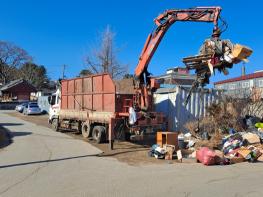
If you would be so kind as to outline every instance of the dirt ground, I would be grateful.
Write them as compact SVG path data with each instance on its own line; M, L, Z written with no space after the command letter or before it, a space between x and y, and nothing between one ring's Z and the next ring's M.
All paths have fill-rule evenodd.
M96 143L91 140L83 139L81 134L65 131L66 134L78 139L81 140L85 141L93 145L103 151L103 153L99 156L104 157L112 157L117 159L122 162L128 163L130 165L139 165L152 164L177 163L177 160L167 161L169 160L162 160L147 156L150 149L150 145L148 142L148 145L143 145L144 143L137 144L129 142L115 142L114 145L114 150L110 150L109 148L109 144L105 143L101 144ZM26 116L18 112L13 111L9 111L8 114L29 122L46 127L51 128L49 124L48 123L48 115ZM195 161L188 159L184 159L183 162L186 163L192 163ZM153 141L152 144L154 143Z

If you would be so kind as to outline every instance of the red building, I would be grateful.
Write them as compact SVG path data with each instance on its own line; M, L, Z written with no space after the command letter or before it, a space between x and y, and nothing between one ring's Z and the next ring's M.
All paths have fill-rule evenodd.
M31 84L25 80L21 79L19 79L17 80L11 81L11 82L1 87L0 90L1 101L21 101L30 100L30 94L34 92L36 92L36 88Z

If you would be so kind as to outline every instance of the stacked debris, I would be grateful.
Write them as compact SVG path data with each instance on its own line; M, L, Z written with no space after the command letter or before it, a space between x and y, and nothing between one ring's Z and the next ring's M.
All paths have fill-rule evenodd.
M157 144L154 144L149 152L149 157L154 157L158 159L163 159L168 160L177 159L181 161L183 157L188 158L196 159L197 162L201 162L205 165L217 165L215 164L223 165L232 164L246 161L251 162L255 162L258 160L263 161L263 148L261 135L263 134L263 123L257 123L256 125L261 127L256 131L260 133L258 134L250 132L236 132L233 130L231 130L232 134L227 135L222 138L220 143L217 144L217 146L209 144L209 140L201 140L194 137L189 133L185 134L180 134L178 137L178 145L179 151L172 145L165 145L161 146ZM200 147L199 148L200 141L204 143Z
M151 149L148 153L149 156L152 157L156 157L154 158L161 159L172 160L174 157L175 146L171 145L164 145L163 147L159 146L161 145L155 144L151 147Z
M197 76L196 80L192 84L192 86L185 100L184 104L187 105L193 91L199 87L203 87L210 83L210 78L214 73L215 70L217 70L224 73L224 75L229 75L228 69L232 68L234 64L240 63L241 61L248 62L247 58L254 52L249 47L238 44L234 44L229 40L221 40L220 37L221 31L217 28L213 33L211 38L207 39L203 44L200 49L199 55L183 58L183 62L188 70L194 70Z
M178 142L180 150L185 154L188 149L188 155L184 155L185 158L195 158L197 162L201 162L205 165L225 165L237 163L246 161L250 162L263 161L263 144L262 146L263 138L263 122L259 122L254 125L254 129L249 131L242 132L238 132L233 129L229 129L229 135L224 135L212 136L209 140L207 136L202 138L197 138L189 133L185 134L180 134L178 137Z
M190 133L177 135L177 133L171 132L159 132L158 131L157 136L164 135L164 141L157 138L157 144L153 145L148 153L149 157L154 157L157 159L173 160L176 159L182 162L183 157L184 157L189 154L194 152L195 148L194 149L195 141L191 139L192 135Z
M177 146L158 144L160 145L154 145L148 155L160 159L176 159L180 160L193 159L206 165L225 165L238 163L246 161L250 162L263 161L263 118L259 118L251 115L247 115L242 118L243 111L244 107L247 103L243 101L235 100L227 100L217 104L212 104L207 110L208 113L206 117L201 120L187 123L184 127L190 132L186 133L181 133L177 135L178 141Z
M241 113L234 113L228 114L229 110L235 111L233 105L228 109L223 107L226 111L223 112L229 115L227 119L225 114L221 114L222 110L217 106L213 106L209 109L214 113L210 113L210 117L204 121L197 125L202 128L195 129L195 123L188 123L187 128L192 130L191 131L195 134L190 137L193 139L186 139L184 136L184 142L192 142L188 144L191 145L195 142L196 156L196 160L203 163L205 165L212 165L219 164L223 165L237 163L246 161L250 162L254 162L258 160L263 161L263 144L262 146L263 138L263 120L253 116L247 116L241 121L235 121L234 124L230 124L231 121L240 119L237 114ZM209 122L209 127L203 126ZM206 120L210 118L210 122ZM231 106L228 103L227 106ZM216 111L217 113L213 115Z

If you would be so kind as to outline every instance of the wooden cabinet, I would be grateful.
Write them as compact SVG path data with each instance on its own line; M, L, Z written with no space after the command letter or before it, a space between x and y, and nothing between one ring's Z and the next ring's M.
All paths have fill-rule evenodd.
M161 146L162 148L164 144L173 145L174 145L176 150L178 150L178 133L176 132L157 132L157 144Z

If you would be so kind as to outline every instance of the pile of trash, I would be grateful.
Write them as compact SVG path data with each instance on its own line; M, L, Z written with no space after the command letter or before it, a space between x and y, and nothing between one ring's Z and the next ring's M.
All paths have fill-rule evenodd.
M219 150L215 150L211 148L206 147L202 147L196 150L196 160L206 165L214 165L218 164L222 165L238 163L246 161L250 162L263 161L263 144L262 146L263 138L263 123L259 122L255 123L255 117L246 117L245 121L247 127L245 132L238 132L233 129L229 129L229 135L224 136L220 144L217 148Z
M203 163L205 165L214 165L218 164L223 165L238 163L246 161L251 162L255 162L258 160L263 161L263 157L261 157L263 153L263 147L260 142L261 142L259 136L253 133L249 132L243 132L241 133L237 133L229 135L223 138L222 141L223 146L221 150L213 150L207 147L202 147L196 151L196 160L199 162Z
M151 147L151 149L148 153L149 156L151 157L155 157L157 159L163 159L170 160L175 159L173 158L177 155L174 155L176 148L174 145L164 145L163 147L159 146L161 145L155 144Z
M207 146L203 143L200 147L200 142L205 142L209 143L214 140L205 132L203 133L201 139L196 137L189 133L183 134L178 134L178 148L173 145L165 145L161 146L156 144L152 146L151 150L149 152L149 156L154 157L158 159L164 159L171 160L175 158L182 161L183 158L190 158L202 163L205 165L226 165L238 163L247 161L250 162L263 161L263 124L261 119L259 123L258 120L253 117L246 117L245 121L247 127L245 132L238 132L233 129L229 129L229 134L225 135L220 138L218 143L214 143L213 146Z

